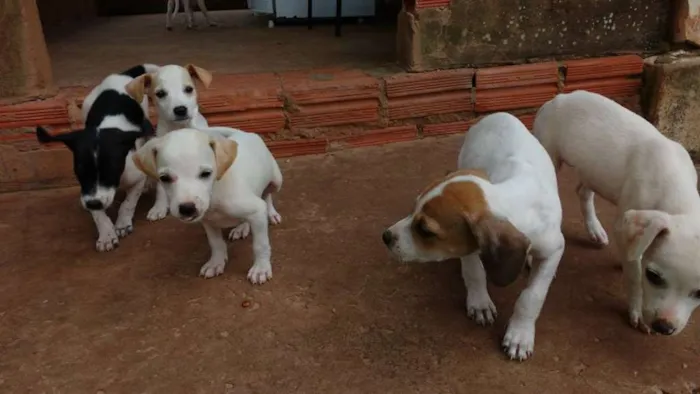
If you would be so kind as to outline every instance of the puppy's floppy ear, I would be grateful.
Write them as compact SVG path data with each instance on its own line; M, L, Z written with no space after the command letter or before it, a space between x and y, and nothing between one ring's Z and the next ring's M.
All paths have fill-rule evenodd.
M210 141L209 143L214 153L216 161L216 171L217 169L216 179L220 180L223 175L227 171L234 161L237 155L238 146L237 142L226 138L216 137L210 137Z
M492 283L498 286L505 286L514 282L518 277L529 260L529 255L531 244L529 240L507 220L497 218L489 214L485 214L478 218L465 213L465 219L477 242L481 259L488 278Z
M207 70L197 66L193 64L189 64L185 66L186 71L187 70L191 77L197 79L202 82L205 88L209 88L213 78L212 74Z
M139 103L141 103L145 95L150 91L152 84L153 76L149 73L140 76L134 79L126 85L125 89L130 96Z
M669 214L661 211L653 210L628 210L624 214L621 220L616 227L617 236L623 247L626 252L626 258L627 262L640 261L646 251L652 243L658 236L668 232L671 225L671 218Z
M156 160L161 144L161 137L157 138L153 138L147 142L132 155L132 159L136 167L150 177L158 180L158 177Z
M72 150L74 146L75 141L84 133L83 129L71 131L71 132L54 135L49 134L47 130L42 127L38 126L36 129L36 133L38 142L43 143L61 142L65 144L68 148Z

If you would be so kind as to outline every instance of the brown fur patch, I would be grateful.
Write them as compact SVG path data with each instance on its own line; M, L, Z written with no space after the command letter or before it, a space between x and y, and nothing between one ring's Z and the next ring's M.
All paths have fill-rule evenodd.
M479 218L484 215L487 209L487 204L480 186L473 182L465 181L449 183L445 186L441 194L424 203L421 212L415 216L412 226L412 234L415 242L420 248L428 250L435 249L446 251L452 255L466 255L473 252L477 249L476 240L471 232L465 219L466 214ZM435 235L426 237L426 233Z
M455 177L472 175L483 179L488 180L488 177L485 171L480 169L461 169L456 171L449 173L444 177L434 181L425 188L420 194L418 198L422 198L426 194L436 187L442 183L447 181Z

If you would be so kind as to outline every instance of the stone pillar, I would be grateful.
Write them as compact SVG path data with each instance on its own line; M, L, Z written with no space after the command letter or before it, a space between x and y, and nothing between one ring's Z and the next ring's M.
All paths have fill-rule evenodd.
M0 0L0 99L17 97L46 95L51 93L53 89L53 81L50 61L39 16L36 0Z
M683 145L695 159L700 158L700 77L700 51L694 52L679 51L649 58L645 60L644 73L644 91L642 95L642 103L645 117L658 128L661 133Z

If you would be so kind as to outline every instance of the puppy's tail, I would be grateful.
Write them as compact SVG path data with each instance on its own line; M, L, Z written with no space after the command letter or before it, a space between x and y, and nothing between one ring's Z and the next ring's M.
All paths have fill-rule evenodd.
M146 73L155 73L159 71L160 67L160 66L154 64L146 63L142 65L144 66L145 72Z
M36 126L36 134L38 142L43 144L44 143L54 142L55 138L49 134L47 130L40 126Z
M128 76L132 78L136 78L147 73L152 73L158 71L160 67L154 64L150 64L146 63L132 67L131 68L120 73L122 75Z

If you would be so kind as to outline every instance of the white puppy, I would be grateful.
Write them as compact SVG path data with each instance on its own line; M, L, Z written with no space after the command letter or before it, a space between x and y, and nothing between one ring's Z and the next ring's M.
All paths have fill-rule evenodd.
M549 153L557 169L563 162L575 168L580 178L578 190L581 209L591 240L603 245L608 244L608 237L595 214L594 193L617 205L618 211L615 236L622 255L629 302L629 318L632 325L648 333L650 328L655 332L667 335L677 334L685 327L692 312L700 303L700 268L698 243L700 239L700 200L697 189L697 174L689 154L681 145L667 138L643 118L613 101L600 95L584 91L577 91L567 94L561 94L544 105L538 113L534 125L534 133Z
M187 129L177 130L151 140L138 150L134 156L135 165L152 178L156 178L165 187L172 215L185 222L202 222L212 251L211 257L201 268L200 275L209 278L222 274L228 259L227 247L222 235L222 229L244 221L231 231L231 236L242 238L252 231L255 260L247 278L254 284L261 284L272 278L271 253L268 232L268 220L274 224L281 223L281 218L273 206L271 193L280 190L282 183L282 176L276 161L262 139L256 134L225 127L216 127L203 130Z
M526 264L533 258L537 264L536 272L518 298L503 341L504 349L511 359L525 360L534 350L535 325L564 250L564 238L561 232L562 211L557 188L556 174L547 153L519 120L508 113L497 113L485 117L468 131L459 158L459 170L432 184L418 197L413 212L393 225L382 234L383 241L394 255L404 262L424 262L460 258L463 278L467 291L466 306L469 316L482 325L494 323L496 309L487 291L487 278L499 286L504 286L515 281Z
M180 7L179 0L167 0L166 21L166 30L172 30L172 25L171 20L175 18ZM187 21L187 28L192 29L194 24L193 21L193 14L190 0L182 0L186 15ZM205 0L196 0L199 8L209 26L217 26L216 22L209 18L208 11L206 7Z
M189 63L184 67L177 65L170 65L162 66L155 72L145 74L133 80L129 85L129 89L142 95L148 95L155 104L158 115L158 123L156 129L156 136L162 136L171 131L184 128L204 129L208 127L208 123L199 110L197 90L194 81L198 79L207 89L210 85L212 80L212 74L205 69ZM168 214L168 204L165 191L161 185L156 185L156 199L154 204L147 214L148 220L154 221L162 219Z

